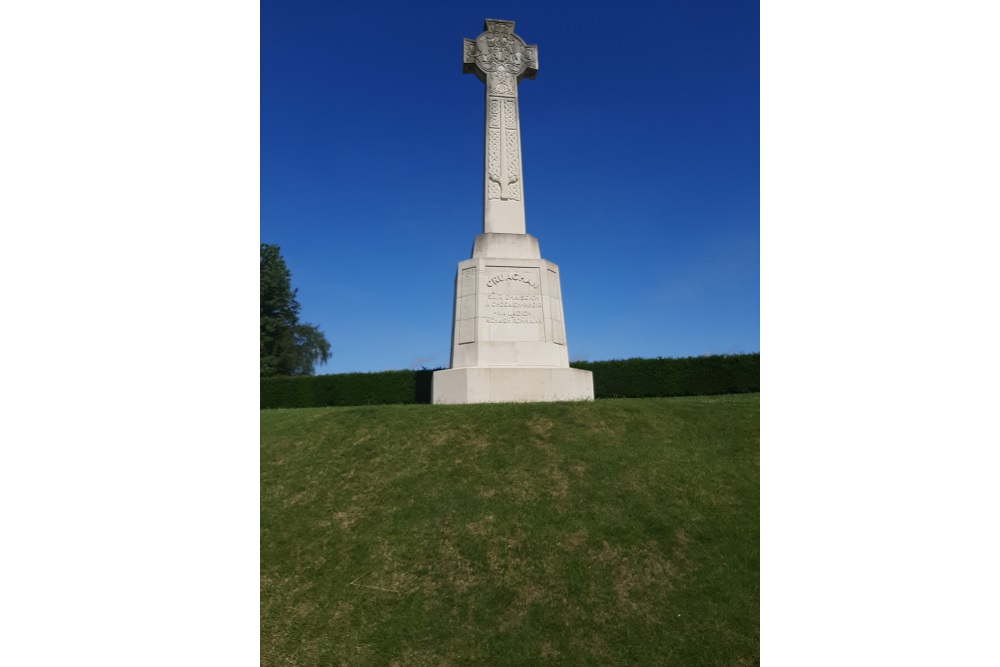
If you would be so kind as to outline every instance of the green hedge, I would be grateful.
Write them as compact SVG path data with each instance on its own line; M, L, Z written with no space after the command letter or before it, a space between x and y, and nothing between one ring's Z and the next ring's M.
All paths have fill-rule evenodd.
M573 362L572 367L593 371L594 376L595 398L684 396L760 392L759 353L751 354L679 358L634 359L591 362ZM430 403L433 370L401 370L376 373L354 373L316 376L261 379L260 408L282 408L405 403Z
M752 354L726 355L680 358L633 359L590 362L571 362L572 367L593 371L595 398L654 397L689 396L748 393L760 391L760 353Z
M320 407L342 405L363 405L405 403L431 403L432 370L400 370L375 373L354 373L299 377L282 377L261 379L260 408Z

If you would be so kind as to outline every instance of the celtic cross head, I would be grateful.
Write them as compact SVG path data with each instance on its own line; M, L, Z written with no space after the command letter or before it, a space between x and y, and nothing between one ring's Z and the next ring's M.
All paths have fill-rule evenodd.
M493 95L516 96L516 82L524 78L533 79L538 71L537 45L526 45L524 41L514 33L514 22L490 19L484 21L484 32L474 40L465 39L463 54L463 73L474 73L487 87L487 93Z

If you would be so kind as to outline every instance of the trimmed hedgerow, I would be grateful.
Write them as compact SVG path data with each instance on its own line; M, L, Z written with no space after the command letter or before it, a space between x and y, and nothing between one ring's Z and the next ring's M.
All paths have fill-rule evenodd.
M760 391L759 353L680 358L633 359L590 362L572 362L571 367L592 371L594 375L595 398L660 397L750 393ZM433 370L399 370L376 373L354 373L314 376L261 379L260 408L284 408L387 404L430 403Z
M701 357L644 359L640 358L592 362L572 362L571 367L592 371L594 376L595 398L660 397L750 393L760 391L759 353L750 354L705 356Z
M357 405L431 403L431 370L400 370L375 373L354 373L298 377L282 377L261 379L260 408L320 407L343 405Z

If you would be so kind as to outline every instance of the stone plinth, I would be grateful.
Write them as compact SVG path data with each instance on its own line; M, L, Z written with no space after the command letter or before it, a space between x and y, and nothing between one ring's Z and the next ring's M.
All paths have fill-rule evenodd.
M441 404L571 401L594 400L592 372L571 368L526 368L522 367L494 368L480 368L476 367L435 371L433 378L433 403Z
M433 379L433 403L513 402L577 400L593 400L592 372L569 368L558 265L541 258L537 239L527 234L486 233L476 238L471 259L459 263L456 282L451 363L451 370L435 372Z

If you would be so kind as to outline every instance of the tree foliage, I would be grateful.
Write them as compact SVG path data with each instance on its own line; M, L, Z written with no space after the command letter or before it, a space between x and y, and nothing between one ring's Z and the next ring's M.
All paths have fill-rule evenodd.
M313 375L316 364L330 359L330 346L323 333L315 325L298 322L300 306L296 299L297 289L291 288L291 275L277 245L260 244L260 377Z

